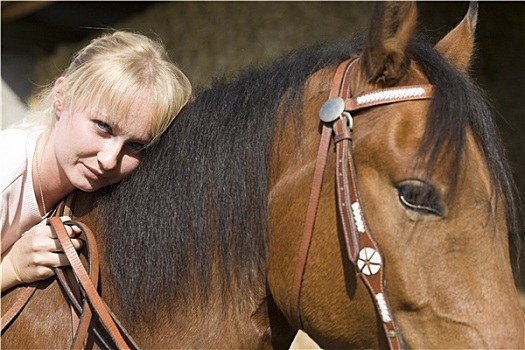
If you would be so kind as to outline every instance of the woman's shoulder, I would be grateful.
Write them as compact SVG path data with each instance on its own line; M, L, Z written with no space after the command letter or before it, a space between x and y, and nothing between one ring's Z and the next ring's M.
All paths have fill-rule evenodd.
M5 150L4 146L26 144L27 142L37 138L42 133L43 129L42 127L29 127L27 128L21 127L19 128L11 128L5 129L0 131L0 139L2 143L2 152Z
M0 138L4 144L4 142L14 142L21 141L25 140L28 135L31 131L27 129L17 128L9 128L0 131Z
M25 155L27 152L27 146L32 144L36 144L37 137L42 133L42 129L34 129L13 128L0 131L0 140L2 160L3 162L10 158L20 158L20 155Z
M41 134L42 130L34 129L7 129L0 132L0 152L2 168L2 190L15 178L19 176L26 171L29 157L32 157L38 136Z

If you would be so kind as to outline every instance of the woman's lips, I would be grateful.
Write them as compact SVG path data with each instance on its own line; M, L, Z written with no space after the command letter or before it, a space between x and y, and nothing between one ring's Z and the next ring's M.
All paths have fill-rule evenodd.
M86 173L90 179L91 178L95 180L100 180L104 178L104 173L101 171L97 169L91 167L85 164L83 164L87 171L86 172Z

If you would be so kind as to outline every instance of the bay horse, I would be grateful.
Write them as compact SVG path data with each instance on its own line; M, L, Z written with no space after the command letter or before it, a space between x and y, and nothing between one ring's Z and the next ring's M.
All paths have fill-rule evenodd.
M416 6L410 2L377 3L368 32L336 45L321 45L291 53L268 67L248 70L232 80L218 80L186 106L157 144L147 149L140 167L133 175L112 188L90 195L80 193L74 209L75 218L87 224L97 235L100 254L100 294L138 344L145 349L190 348L288 348L299 327L324 348L386 348L392 335L384 330L385 315L395 320L394 334L404 348L525 348L524 322L511 272L508 232L518 232L512 179L489 107L467 73L473 53L477 6L473 3L462 22L435 45L415 32ZM432 98L396 101L351 112L353 125L345 140L350 139L364 219L381 249L382 269L388 290L378 313L362 275L368 274L349 259L343 219L338 210L335 152L328 152L313 227L303 265L298 263L321 134L328 124L319 120L319 111L336 86L340 63L350 58L354 64L339 87L352 96L381 96L385 89L432 85ZM41 285L21 314L2 335L3 348L67 348L71 342L71 313L54 278ZM2 297L3 307L11 304L21 288L15 288ZM86 347L104 347L91 333ZM291 297L295 279L299 281L298 299ZM297 265L303 272L296 278Z

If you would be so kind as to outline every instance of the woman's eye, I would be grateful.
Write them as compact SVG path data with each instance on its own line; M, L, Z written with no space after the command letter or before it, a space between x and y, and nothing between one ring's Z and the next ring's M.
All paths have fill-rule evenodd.
M108 124L101 121L95 121L96 126L101 130L109 134L112 134L112 129Z
M430 214L439 216L443 216L443 209L440 203L441 203L438 191L433 187L427 183L417 180L409 180L401 183L397 185L398 195L400 201L403 206L408 209L423 214Z
M143 144L138 142L131 142L127 144L128 148L130 149L132 153L139 153L145 149L147 147Z

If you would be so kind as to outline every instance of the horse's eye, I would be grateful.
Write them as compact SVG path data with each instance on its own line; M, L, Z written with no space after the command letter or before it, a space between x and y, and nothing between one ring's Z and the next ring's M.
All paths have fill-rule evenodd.
M430 214L439 216L443 216L443 211L439 194L437 190L426 182L415 180L409 180L398 184L397 187L399 199L405 208L423 214Z

